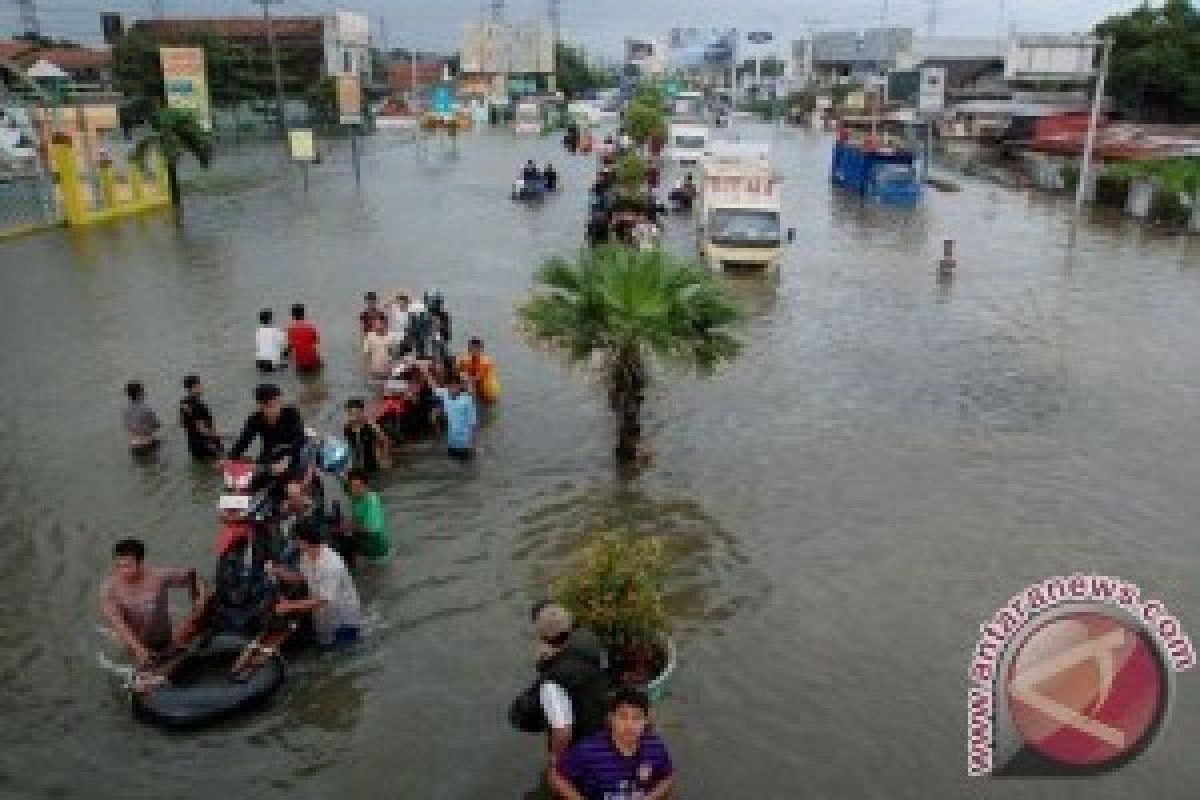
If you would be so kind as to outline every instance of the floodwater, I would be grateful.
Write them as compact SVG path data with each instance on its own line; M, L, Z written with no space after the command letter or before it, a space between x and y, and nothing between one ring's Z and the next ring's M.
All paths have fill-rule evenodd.
M153 217L83 232L61 231L0 244L0 671L0 796L25 798L294 797L516 798L533 786L542 743L507 727L507 700L530 679L527 611L539 588L595 529L630 528L669 537L682 664L658 717L689 798L1061 798L1063 784L966 779L966 672L979 625L1025 584L1077 570L1122 576L1165 600L1193 634L1200 634L1197 527L1200 511L1200 241L1160 236L1119 221L1093 222L1068 249L1068 208L1058 199L969 183L910 212L866 208L827 186L827 137L761 128L749 135L773 136L786 183L787 223L798 230L778 280L734 283L749 310L744 356L709 380L659 371L646 426L655 459L638 479L622 483L612 471L610 418L590 376L526 345L515 331L513 307L528 293L536 264L579 245L589 159L569 160L552 139L521 142L495 132L462 137L455 156L376 138L368 142L361 193L341 157L315 169L306 195L297 174L231 195L192 195L182 230ZM135 723L101 655L114 653L92 610L116 537L144 536L156 562L210 566L217 480L189 463L171 415L184 373L202 373L220 426L232 430L251 408L253 321L258 308L305 301L324 332L328 371L318 383L282 382L311 422L330 426L345 398L363 390L353 324L363 290L441 288L456 318L456 337L483 335L501 367L505 398L486 424L478 463L463 470L427 448L411 451L383 489L400 557L363 583L376 631L362 653L346 658L299 657L286 693L265 713L197 734L171 735ZM1193 797L1200 782L1200 677L1182 674L1166 731L1140 761L1084 790L1092 798ZM118 424L124 381L143 379L169 433L158 464L132 464ZM565 191L535 211L512 204L506 194L519 161L552 158L565 174ZM933 273L943 235L959 240L960 268L950 284ZM685 222L674 221L674 245L689 248Z

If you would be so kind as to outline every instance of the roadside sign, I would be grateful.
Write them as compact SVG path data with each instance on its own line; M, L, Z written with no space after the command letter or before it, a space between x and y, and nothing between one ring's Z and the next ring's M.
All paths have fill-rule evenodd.
M288 132L289 153L292 160L300 162L314 162L316 155L314 138L312 129L293 129Z
M204 49L195 47L162 47L159 51L163 75L164 90L168 107L190 112L202 128L209 132L212 128L209 95L206 77Z
M361 105L361 86L359 76L354 74L336 75L336 91L340 125L360 125L363 121Z
M924 114L939 114L944 110L945 102L945 88L946 70L942 68L922 68L921 75L918 110Z

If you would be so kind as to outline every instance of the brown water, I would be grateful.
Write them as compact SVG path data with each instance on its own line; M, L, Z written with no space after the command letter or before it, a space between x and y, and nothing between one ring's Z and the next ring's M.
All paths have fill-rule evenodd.
M660 372L647 425L655 464L633 483L613 477L610 421L590 379L527 347L514 332L513 306L527 294L534 265L579 244L588 161L569 161L550 140L525 143L497 133L463 138L456 160L372 139L360 195L342 162L316 170L307 196L296 177L229 197L191 197L184 230L153 217L83 232L58 232L0 245L0 493L0 795L16 797L515 797L532 786L541 742L508 729L504 707L529 674L526 611L539 585L593 528L623 525L671 537L682 666L659 716L689 797L1063 797L1063 784L968 781L965 777L965 675L978 624L1027 582L1077 569L1123 576L1164 597L1195 635L1200 629L1196 519L1200 518L1200 242L1155 236L1120 222L1088 225L1068 251L1066 207L1047 197L969 184L960 194L934 194L914 213L867 208L827 187L828 139L768 130L786 176L787 222L799 232L777 281L734 284L751 310L744 357L709 381ZM457 336L484 335L502 370L505 400L487 424L477 465L461 470L433 451L414 450L383 488L400 557L362 587L377 627L363 653L344 659L299 658L286 694L266 713L199 734L170 735L136 724L98 654L113 652L92 611L114 538L141 535L158 562L209 565L214 529L215 476L190 464L174 426L158 465L131 464L118 424L123 382L138 376L168 421L183 373L202 373L221 426L233 429L251 406L254 312L305 300L324 332L330 369L319 383L282 382L312 421L327 425L346 396L362 391L352 322L364 289L442 288L457 319ZM1085 787L1089 797L1192 797L1200 783L1200 680L1182 675L1169 727L1150 752L1125 771ZM518 162L552 157L565 174L565 192L534 212L512 204L506 194ZM938 284L932 270L943 234L961 241L961 269L952 284ZM671 236L688 248L684 223Z

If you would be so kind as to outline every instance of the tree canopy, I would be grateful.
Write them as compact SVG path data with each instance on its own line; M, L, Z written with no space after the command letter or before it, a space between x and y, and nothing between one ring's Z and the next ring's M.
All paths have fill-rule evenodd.
M1200 123L1200 12L1187 0L1167 0L1160 8L1144 4L1130 12L1111 16L1095 27L1096 36L1113 38L1108 90L1119 108L1138 119L1179 123Z
M618 76L611 71L592 66L588 61L582 48L558 42L556 46L556 78L557 88L565 93L570 98L590 90L612 87L618 84Z

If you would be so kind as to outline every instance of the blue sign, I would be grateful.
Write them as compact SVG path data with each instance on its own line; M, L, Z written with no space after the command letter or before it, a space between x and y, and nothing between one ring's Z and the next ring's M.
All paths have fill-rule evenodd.
M433 113L440 114L453 114L456 104L455 91L453 86L443 84L433 87L431 95L430 108Z

